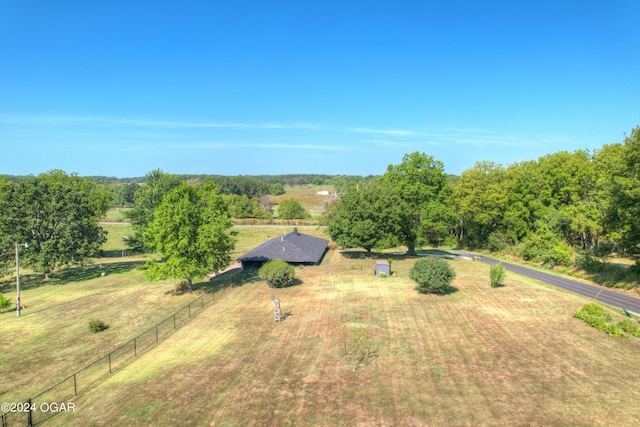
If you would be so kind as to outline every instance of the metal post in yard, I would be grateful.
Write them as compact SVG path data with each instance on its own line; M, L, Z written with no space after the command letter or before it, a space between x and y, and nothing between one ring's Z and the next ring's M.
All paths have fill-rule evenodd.
M201 296L202 308L204 308L204 295Z
M176 317L175 312L173 316L174 330L176 329Z
M77 396L77 384L76 375L75 372L73 376L74 384L74 396Z
M156 337L156 343L158 343L159 342L158 337L158 326L156 323L155 327Z
M111 361L111 353L109 353L108 356L108 360L109 374L113 373L112 372Z
M190 303L188 306L188 319L190 319Z
M134 338L134 357L137 357L137 351L136 338Z
M31 403L31 399L30 397L27 401L28 407L29 409L27 419L27 424L28 426L32 426L32 420Z

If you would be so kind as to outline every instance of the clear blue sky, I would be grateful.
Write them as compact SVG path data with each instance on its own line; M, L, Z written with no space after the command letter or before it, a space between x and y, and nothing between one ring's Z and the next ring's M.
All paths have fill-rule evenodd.
M592 149L623 140L624 134L640 124L640 0L442 1L126 1L0 0L0 173L22 175L61 169L82 175L141 176L157 167L173 173L238 175L300 173L355 174L383 174L388 164L399 164L404 154L419 150L444 162L447 173L459 174L481 159L508 164L563 150Z

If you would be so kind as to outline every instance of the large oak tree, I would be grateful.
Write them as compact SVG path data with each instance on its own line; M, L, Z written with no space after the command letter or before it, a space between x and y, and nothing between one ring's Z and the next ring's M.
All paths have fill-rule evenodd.
M83 264L88 258L98 255L101 246L106 240L106 234L99 225L98 218L104 215L109 205L109 196L106 190L85 178L81 178L74 174L68 175L64 171L56 170L36 176L31 176L12 185L4 183L0 202L2 211L1 226L4 243L29 242L29 249L22 252L21 261L35 270L47 274L62 266Z
M389 165L386 172L381 179L381 183L391 189L399 196L402 214L398 224L400 241L407 246L409 254L414 254L416 245L423 242L437 245L448 234L454 219L449 198L451 194L451 188L449 180L444 171L444 164L430 156L417 152L404 155L402 162L397 165Z
M348 248L364 248L369 252L374 248L382 249L399 245L399 224L402 218L400 210L400 199L390 188L382 186L375 180L366 183L362 183L349 187L342 196L340 200L334 202L329 210L328 229L329 235L338 245Z
M232 228L233 224L226 205L212 183L205 183L197 188L190 185L185 182L181 182L168 192L154 211L153 218L144 232L144 239L149 248L156 254L158 258L147 261L146 277L150 280L158 280L168 278L185 279L190 289L194 279L202 277L208 273L226 268L231 262L230 253L233 249L236 241Z

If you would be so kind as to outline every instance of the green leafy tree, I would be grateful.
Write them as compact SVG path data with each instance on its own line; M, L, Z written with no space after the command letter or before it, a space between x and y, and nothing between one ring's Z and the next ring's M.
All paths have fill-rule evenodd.
M189 185L185 182L181 182L168 192L154 212L154 217L144 233L144 238L150 248L157 254L159 258L147 261L146 277L150 280L158 280L168 278L185 279L190 289L194 279L202 277L208 273L226 268L231 262L230 253L233 249L236 241L232 221L225 204L213 185L206 183L198 188Z
M269 186L269 194L274 195L280 195L285 194L285 190L283 185L280 183L274 183Z
M278 213L278 217L282 219L302 219L309 218L310 216L309 212L303 207L297 199L283 199L279 201Z
M401 242L407 246L409 254L415 254L415 248L418 243L425 242L437 244L448 234L454 219L454 214L449 199L451 192L450 182L444 171L443 163L419 152L415 152L404 156L401 165L389 165L386 172L381 179L382 184L389 187L399 196L402 215L398 224L399 228L399 235Z
M453 187L452 202L455 207L457 218L457 232L459 240L465 240L477 243L486 242L491 233L502 229L502 221L508 205L508 194L505 190L505 169L500 165L490 162L478 162L470 169L464 171Z
M228 207L230 213L233 218L265 218L270 216L270 212L261 209L260 202L254 198L250 198L245 195L240 196L233 194L231 195L223 195L222 197Z
M389 187L381 186L376 180L349 187L339 200L329 209L330 217L327 222L329 234L338 245L348 248L362 247L369 252L374 248L385 248L398 246L399 224L401 220L400 200Z
M443 259L435 257L429 257L418 260L410 270L410 278L418 283L416 289L421 293L446 293L451 287L451 283L456 276L456 274L452 267Z
M125 213L131 224L134 231L133 235L129 237L127 243L132 249L142 250L145 246L144 234L149 224L153 221L155 209L159 206L162 201L164 196L168 193L175 187L184 181L176 175L168 174L159 169L147 173L144 185L139 188L134 197L135 201L133 209Z
M16 237L12 235L15 231L15 213L13 208L10 203L14 184L4 176L0 175L0 276L4 276L8 272L11 261L12 248L15 243Z
M522 252L521 254L524 259L543 263L552 266L570 266L572 261L573 249L553 231L549 225L543 221L536 221L536 231L527 236L523 241Z
M9 240L16 242L29 242L29 249L23 252L21 261L47 276L57 268L69 265L80 265L90 258L98 254L101 246L106 240L106 234L98 224L98 218L104 215L109 204L108 194L103 187L99 186L85 178L81 178L74 174L68 176L64 171L55 170L47 173L29 177L13 185L10 192L3 195L6 205L3 209L7 216L2 218L3 228L8 231Z
M128 183L116 186L113 192L114 194L112 202L112 206L117 207L132 207L135 202L135 195L137 191L141 188L139 184L135 183Z
M266 263L259 269L258 273L260 278L266 281L269 287L274 288L281 288L291 286L295 278L295 268L283 260L277 259L278 260L273 260Z
M620 231L620 247L628 254L636 259L636 264L640 268L640 127L635 127L630 135L625 138L624 143L620 151L623 157L621 167L612 173L612 183L610 187L611 201L608 211L608 220L610 225Z

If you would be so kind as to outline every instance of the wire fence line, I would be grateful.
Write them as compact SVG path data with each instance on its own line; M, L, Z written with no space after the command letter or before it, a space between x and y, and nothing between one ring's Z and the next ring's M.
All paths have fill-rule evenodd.
M73 408L73 398L89 390L100 381L127 365L141 355L145 353L188 323L214 302L214 293L205 293L151 328L113 350L104 356L67 377L39 394L20 403L10 404L14 407L3 404L0 418L2 427L29 426L42 422L58 412L68 411Z

